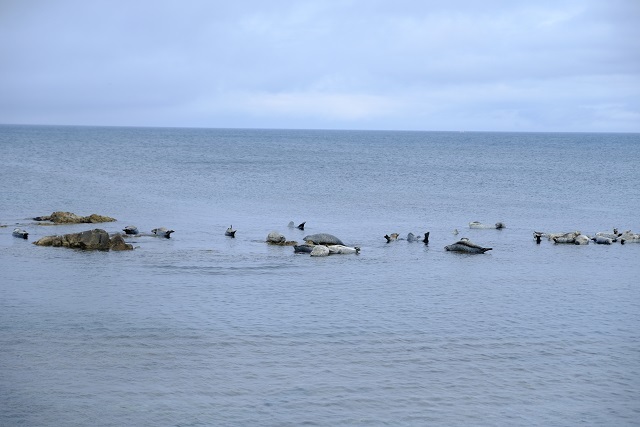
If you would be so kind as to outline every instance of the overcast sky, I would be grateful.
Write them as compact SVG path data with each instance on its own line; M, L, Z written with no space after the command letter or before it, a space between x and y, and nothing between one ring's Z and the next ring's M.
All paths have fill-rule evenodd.
M203 1L68 0L0 0L0 123L249 128L534 131L605 131L640 132L640 0L535 0L528 1L454 0L432 1L267 0Z

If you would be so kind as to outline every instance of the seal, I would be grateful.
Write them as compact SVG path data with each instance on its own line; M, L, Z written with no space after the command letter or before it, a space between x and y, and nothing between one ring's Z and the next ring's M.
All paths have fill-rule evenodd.
M554 243L561 244L575 244L576 240L576 238L581 235L580 234L576 235L573 235L572 233L568 233L570 234L564 236L554 237L553 238Z
M324 257L329 256L330 252L328 247L323 245L316 245L313 249L310 254L310 256L315 257Z
M602 232L597 232L594 236L598 236L611 239L613 243L614 242L617 242L618 238L623 235L623 233L619 233L617 229L615 228L614 227L613 232L614 233Z
M129 225L125 227L124 227L122 231L124 231L126 235L135 235L139 234L139 231L137 227L135 226Z
M24 239L28 239L28 232L20 228L15 228L12 233L13 236L15 237Z
M581 234L574 239L574 243L577 245L588 245L590 240L588 236Z
M573 231L575 232L561 233L545 233L535 232L534 235L538 234L541 236L547 236L547 237L549 241L554 240L558 238L563 239L576 239L574 238L578 236L582 233L579 231Z
M615 240L612 239L607 237L595 235L591 240L592 240L597 244L604 244L608 245L612 244Z
M232 226L232 224L230 227L226 229L225 233L225 237L226 236L234 238L237 230L234 230Z
M410 242L416 242L420 241L426 244L430 243L429 242L429 236L430 232L428 232L424 233L424 237L422 240L417 236L410 232L407 236L407 241Z
M634 233L630 230L628 230L623 233L622 234L619 239L621 244L630 243L640 243L640 234Z
M154 235L163 237L168 238L170 238L172 233L175 231L173 230L169 230L164 227L159 227L161 228L156 228L151 230L151 231Z
M476 221L474 221L469 223L469 228L476 229L500 229L505 228L505 224L501 222L498 222L494 225L483 224L483 223Z
M341 245L330 245L326 247L328 247L330 255L331 254L359 254L360 250L360 247L352 247Z
M623 233L619 233L617 228L613 228L613 233L603 232L598 232L594 235L596 236L600 236L612 239L613 242L616 242L618 238L619 237L623 235Z
M294 222L292 221L291 220L288 224L288 227L291 228L297 228L301 230L305 230L304 229L306 222L303 222L296 226Z
M482 254L488 251L492 250L492 248L485 248L473 243L466 238L464 238L451 245L444 246L446 251L452 251L465 253L472 254Z
M392 233L392 234L384 236L387 241L387 243L398 240L399 236L399 234L397 233Z
M305 244L301 245L294 245L294 253L311 253L315 245L311 244Z
M317 245L345 245L340 239L333 235L325 233L319 233L317 234L310 235L303 237L303 240L308 243L311 242Z

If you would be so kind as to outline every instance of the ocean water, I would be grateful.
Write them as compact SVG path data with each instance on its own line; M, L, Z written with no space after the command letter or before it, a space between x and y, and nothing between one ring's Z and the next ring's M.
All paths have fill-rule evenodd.
M640 138L639 134L398 132L16 126L2 125L0 135L0 426L270 426L579 425L640 426L640 244L575 246L533 241L532 231L593 233L612 229L640 231ZM137 249L126 252L88 252L32 245L40 237L101 227L111 233L133 224L143 231L162 226L176 230L170 240L143 236L129 239ZM325 231L361 248L361 254L315 258L263 242L271 230L299 242L306 235ZM62 210L84 215L96 213L118 218L114 223L48 226L35 224L30 218ZM462 236L494 249L483 255L463 255L443 250ZM403 240L387 243L384 234L428 233L429 245ZM506 229L470 230L469 221L505 222ZM31 232L28 242L10 235L16 225ZM229 224L238 230L234 240L223 235ZM304 232L286 225L306 221Z

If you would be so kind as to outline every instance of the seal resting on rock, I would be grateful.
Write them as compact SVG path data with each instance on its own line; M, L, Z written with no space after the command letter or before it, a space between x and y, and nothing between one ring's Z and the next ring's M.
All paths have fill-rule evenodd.
M24 239L28 239L28 232L20 228L15 228L12 233L13 236L15 237Z
M314 244L319 245L344 245L344 243L337 237L330 234L324 233L320 233L316 234L310 235L303 237L304 242L308 242L310 241Z
M360 250L360 247L352 247L341 245L330 245L326 247L329 249L329 253L332 254L359 254Z
M608 245L612 244L615 240L612 239L607 237L596 235L590 240L592 240L597 244L604 244Z
M323 245L316 245L313 249L310 254L310 256L315 257L324 257L329 255L330 251L328 247Z
M505 228L505 227L504 223L500 222L498 222L494 225L483 224L483 223L476 221L474 221L469 223L469 227L473 229L500 229Z
M124 227L122 231L124 231L126 235L135 235L139 234L139 231L137 227L135 226L130 225L125 227Z
M302 245L294 245L294 253L311 253L313 249L316 245L312 244L308 244L306 243Z
M564 233L560 233L548 234L547 236L549 240L553 240L556 243L566 243L575 244L575 238L582 234L580 231L573 231L575 232Z
M159 227L161 228L156 228L151 230L151 232L155 235L167 238L170 238L172 233L175 231L173 230L168 230L168 229L164 227Z
M621 243L621 244L630 243L640 243L640 234L634 233L630 230L628 230L621 234L621 235L619 239Z
M588 245L590 240L588 236L581 234L574 239L574 243L577 245Z
M485 248L473 243L466 238L464 238L451 245L444 246L446 251L453 251L466 253L473 254L482 254L493 249L491 248Z

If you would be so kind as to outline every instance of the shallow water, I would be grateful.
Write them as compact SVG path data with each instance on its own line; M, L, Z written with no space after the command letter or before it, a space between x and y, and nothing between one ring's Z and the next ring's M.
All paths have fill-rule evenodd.
M0 338L0 425L636 425L640 415L640 295L637 284L640 244L587 246L535 244L532 232L639 230L638 218L640 134L545 134L227 130L0 126L0 225ZM119 221L98 225L113 233L132 223L147 232L161 225L176 230L172 238L133 237L134 251L97 253L34 246L30 243L45 235L82 231L95 225L41 226L28 219L58 210L114 216ZM300 242L305 235L325 231L362 248L361 254L314 258L263 243L272 229ZM463 236L494 250L477 256L446 252L443 247ZM386 244L383 235L431 232L429 245L402 240ZM468 222L506 222L504 230L471 230ZM11 231L17 223L31 233L29 241L12 238ZM287 228L288 221L307 222L305 231ZM223 235L230 223L238 230L235 240Z

